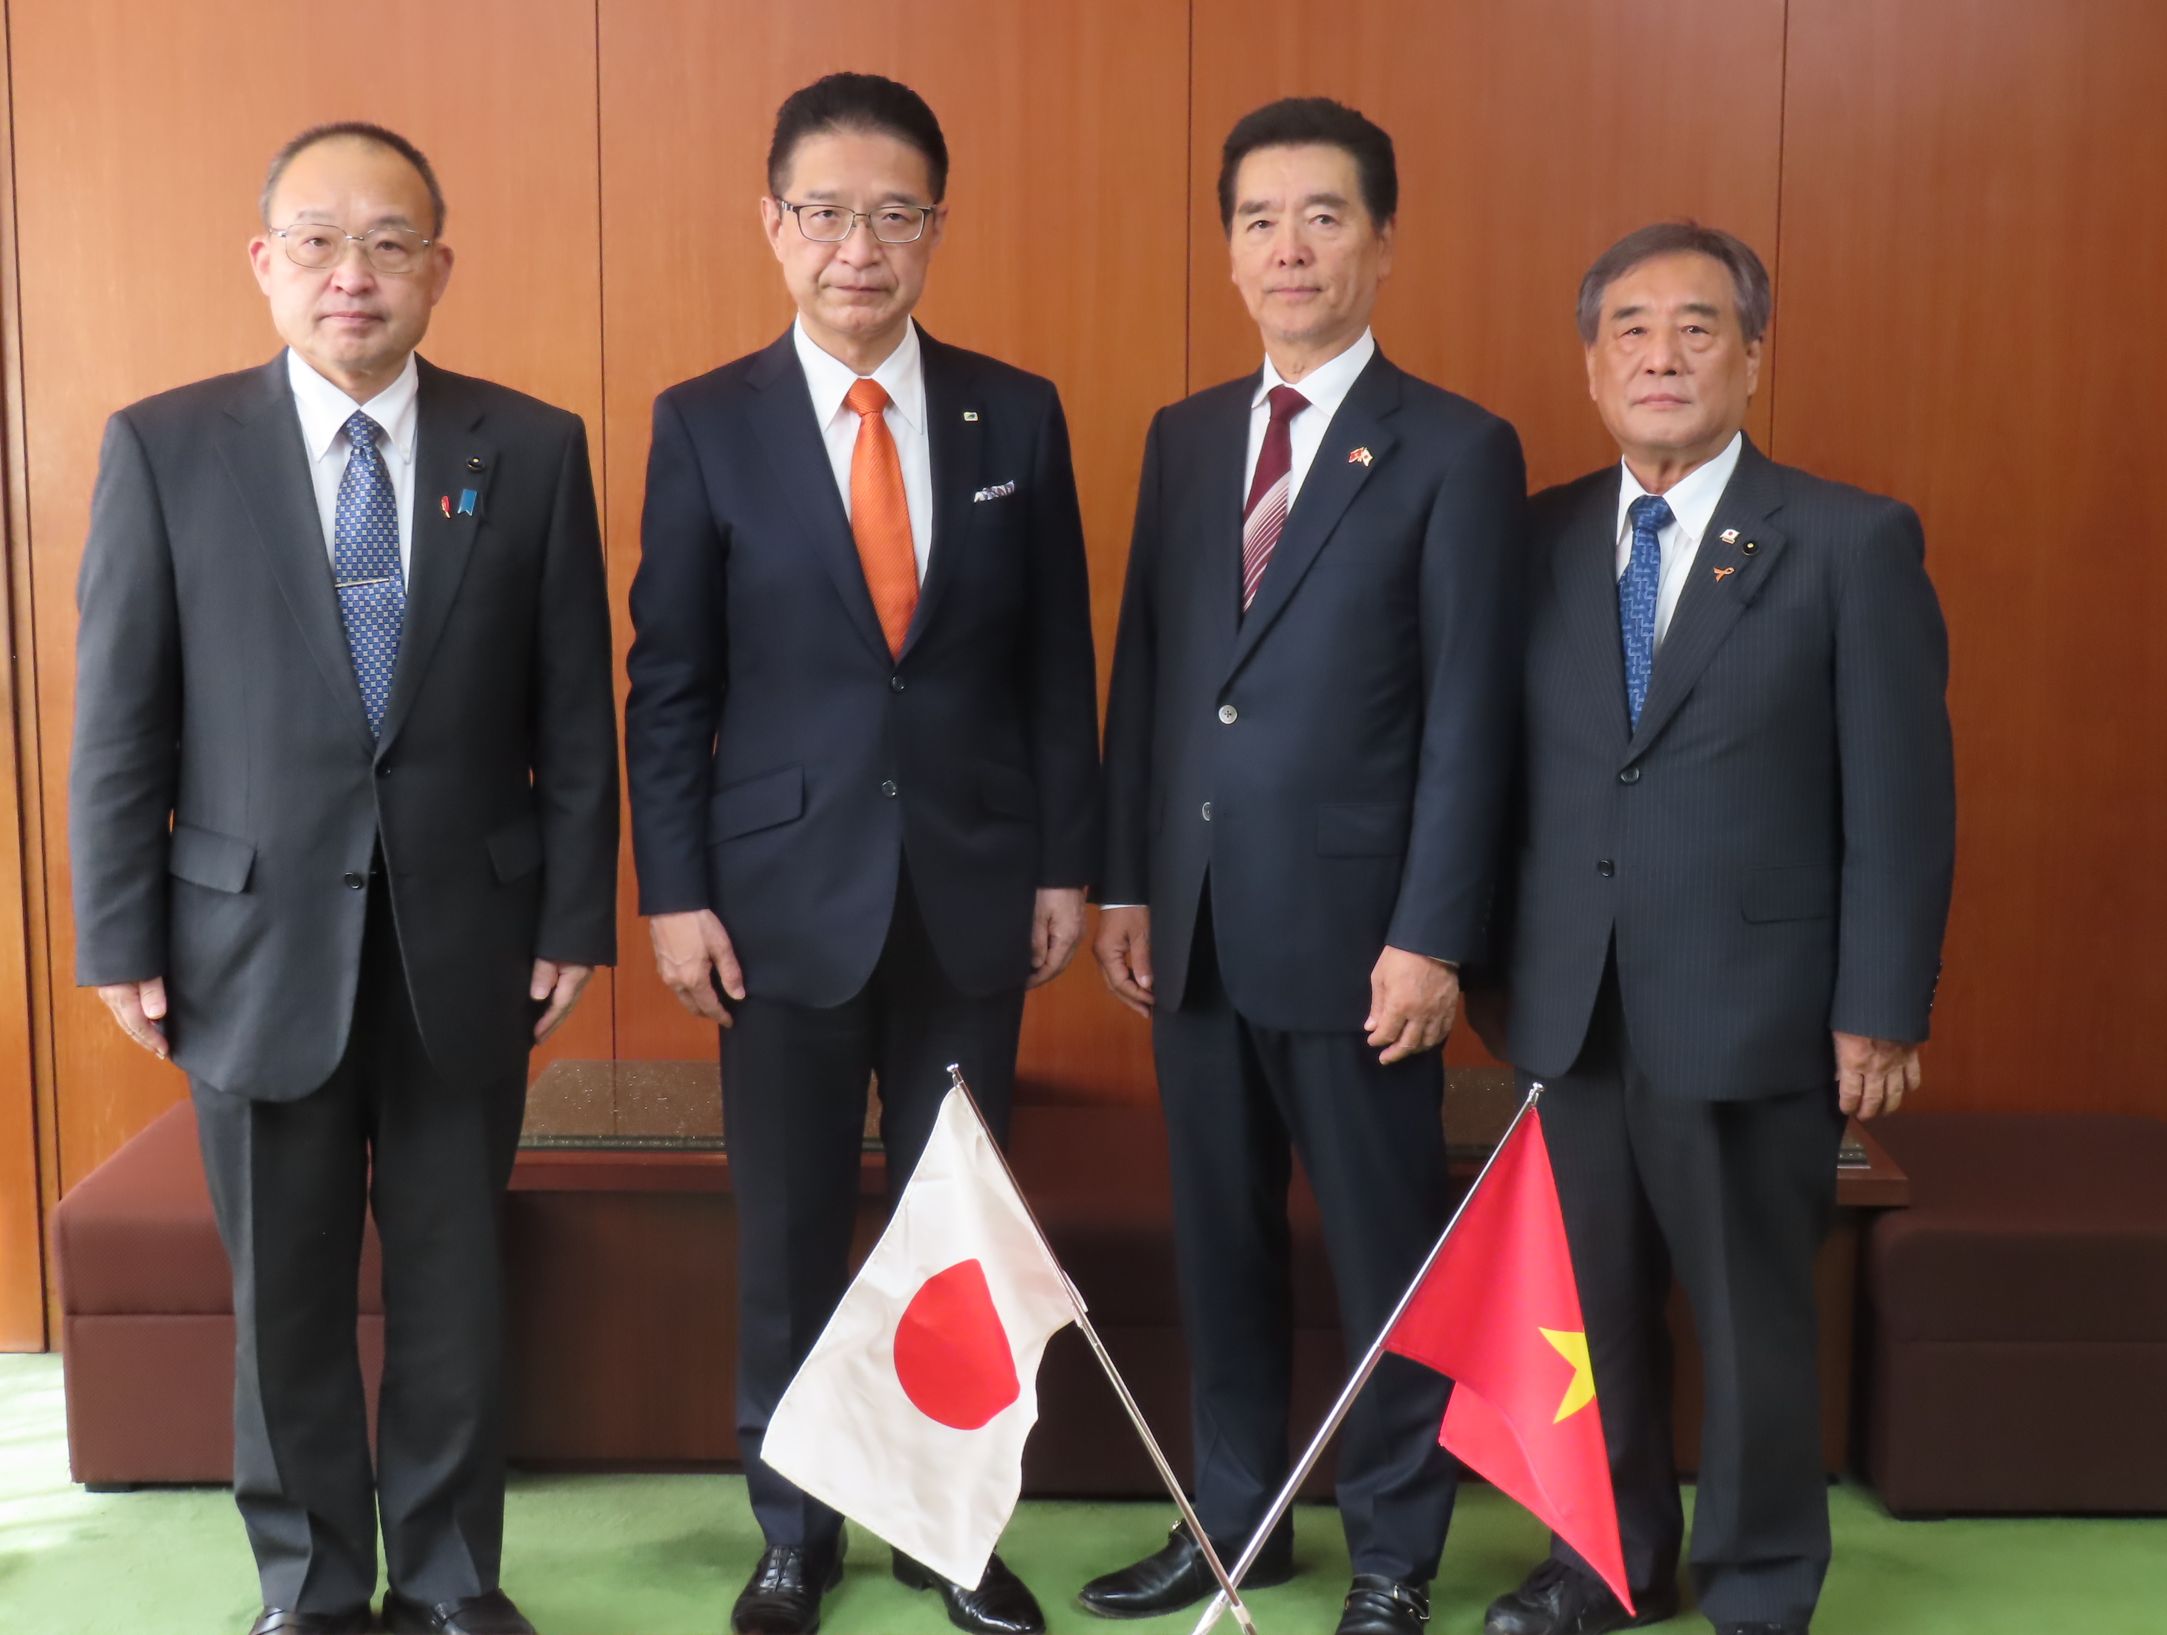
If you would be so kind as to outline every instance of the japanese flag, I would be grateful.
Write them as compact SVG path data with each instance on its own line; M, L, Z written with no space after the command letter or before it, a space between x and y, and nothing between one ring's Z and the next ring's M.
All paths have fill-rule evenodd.
M893 1217L774 1412L761 1451L767 1464L803 1489L956 1583L975 1587L1019 1498L1022 1448L1037 1415L1035 1377L1047 1339L1082 1313L1081 1301L1043 1244L975 1107L960 1088L951 1090Z

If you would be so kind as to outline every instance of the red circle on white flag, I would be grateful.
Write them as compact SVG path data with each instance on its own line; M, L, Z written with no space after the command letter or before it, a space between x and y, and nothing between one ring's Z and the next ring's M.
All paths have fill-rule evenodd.
M897 1378L910 1402L934 1421L961 1430L977 1430L1019 1398L1020 1387L1011 1344L994 1305L981 1263L972 1258L957 1263L927 1279L913 1295L897 1325L893 1351Z

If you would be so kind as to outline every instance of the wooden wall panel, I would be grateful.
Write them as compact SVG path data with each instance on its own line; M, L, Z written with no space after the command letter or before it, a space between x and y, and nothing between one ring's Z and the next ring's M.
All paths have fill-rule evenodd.
M941 118L952 154L950 227L934 263L921 316L930 333L1050 376L1060 385L1070 421L1088 538L1102 673L1108 656L1144 430L1154 409L1183 393L1185 11L1162 0L1061 0L1024 6L993 0L946 0L905 10L848 0L779 7L752 0L630 0L601 8L601 93L612 564L620 613L633 568L652 398L664 387L765 344L784 330L793 312L756 218L775 107L790 90L841 67L889 74L918 87ZM1146 1033L1107 999L1095 970L1079 968L1034 1000L1027 1019L1024 1071L1074 1094L1149 1092ZM619 1003L618 1053L634 1057L708 1056L714 1031L684 1014L652 974L627 868L621 935L628 950Z
M2167 120L2160 95L2167 11L2148 0L2079 0L2044 10L2021 0L1822 0L1791 8L1781 257L1774 350L1781 363L1775 434L1778 457L1909 500L1919 509L1951 634L1960 839L1955 905L1928 1069L1927 1106L2011 1110L2084 1108L2167 1115L2153 1026L2167 1009L2167 965L2158 952L2167 894L2159 840L2167 783L2160 743L2167 693L2167 505L2158 486L2158 388L2167 360L2156 308L2167 283Z
M1783 0L1521 0L1511 5L1434 5L1422 0L1380 0L1353 7L1322 0L1196 0L1193 63L1190 382L1194 389L1255 369L1262 352L1230 276L1215 194L1220 151L1233 122L1253 107L1286 95L1330 95L1361 109L1394 137L1401 193L1396 259L1374 322L1380 345L1402 367L1481 402L1519 427L1537 487L1616 458L1589 401L1572 311L1579 278L1595 255L1627 230L1652 220L1689 215L1740 234L1774 262L1781 112Z
M581 411L596 428L602 404L593 0L384 0L362 24L338 12L241 0L207 0L156 20L124 0L15 0L10 13L33 606L49 888L59 1151L62 1185L73 1182L183 1090L179 1076L142 1055L111 1026L94 995L73 988L65 836L65 767L74 679L73 592L103 420L112 409L152 391L270 358L279 346L244 258L264 166L277 145L306 124L339 117L372 117L410 134L436 162L451 202L447 238L461 258L425 351L446 366L493 377ZM606 1055L611 1035L607 984L592 996L566 1048Z

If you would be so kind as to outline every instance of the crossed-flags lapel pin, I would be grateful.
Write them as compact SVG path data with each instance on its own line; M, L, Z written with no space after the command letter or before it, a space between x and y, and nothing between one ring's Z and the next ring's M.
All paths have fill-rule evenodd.
M1374 462L1372 452L1364 445L1351 450L1348 456L1348 463L1358 463L1368 468Z

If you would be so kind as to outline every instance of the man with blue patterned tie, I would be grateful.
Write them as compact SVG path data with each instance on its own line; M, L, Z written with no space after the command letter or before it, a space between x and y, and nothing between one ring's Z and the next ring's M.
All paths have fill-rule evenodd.
M1672 1447L1665 1295L1674 1272L1692 1304L1707 1384L1691 1567L1700 1609L1723 1635L1804 1635L1830 1556L1815 1364L1814 1259L1833 1210L1836 1149L1845 1114L1885 1115L1915 1091L1952 883L1954 818L1946 639L1915 513L1902 504L1770 462L1742 432L1771 310L1769 278L1754 251L1728 233L1665 223L1631 234L1597 260L1582 283L1578 316L1591 394L1623 460L1534 498L1518 871L1503 895L1504 1014L1470 999L1490 1044L1550 1088L1541 1109L1578 1279L1637 1619L1563 1545L1488 1613L1487 1635L1590 1635L1673 1616L1683 1524Z
M451 272L442 197L426 159L395 132L353 123L305 131L274 159L250 258L287 351L266 366L180 388L120 410L109 423L83 562L70 826L79 969L132 1039L188 1071L214 1209L235 1275L236 1495L256 1557L264 1604L257 1635L373 1630L379 1514L389 1581L381 1628L480 1635L531 1629L498 1585L503 1499L499 1210L522 1118L528 1051L567 1014L595 966L612 960L618 799L606 589L584 432L577 417L499 386L438 370L414 355ZM384 1258L385 1352L373 1469L354 1325L364 1214L372 1205Z

